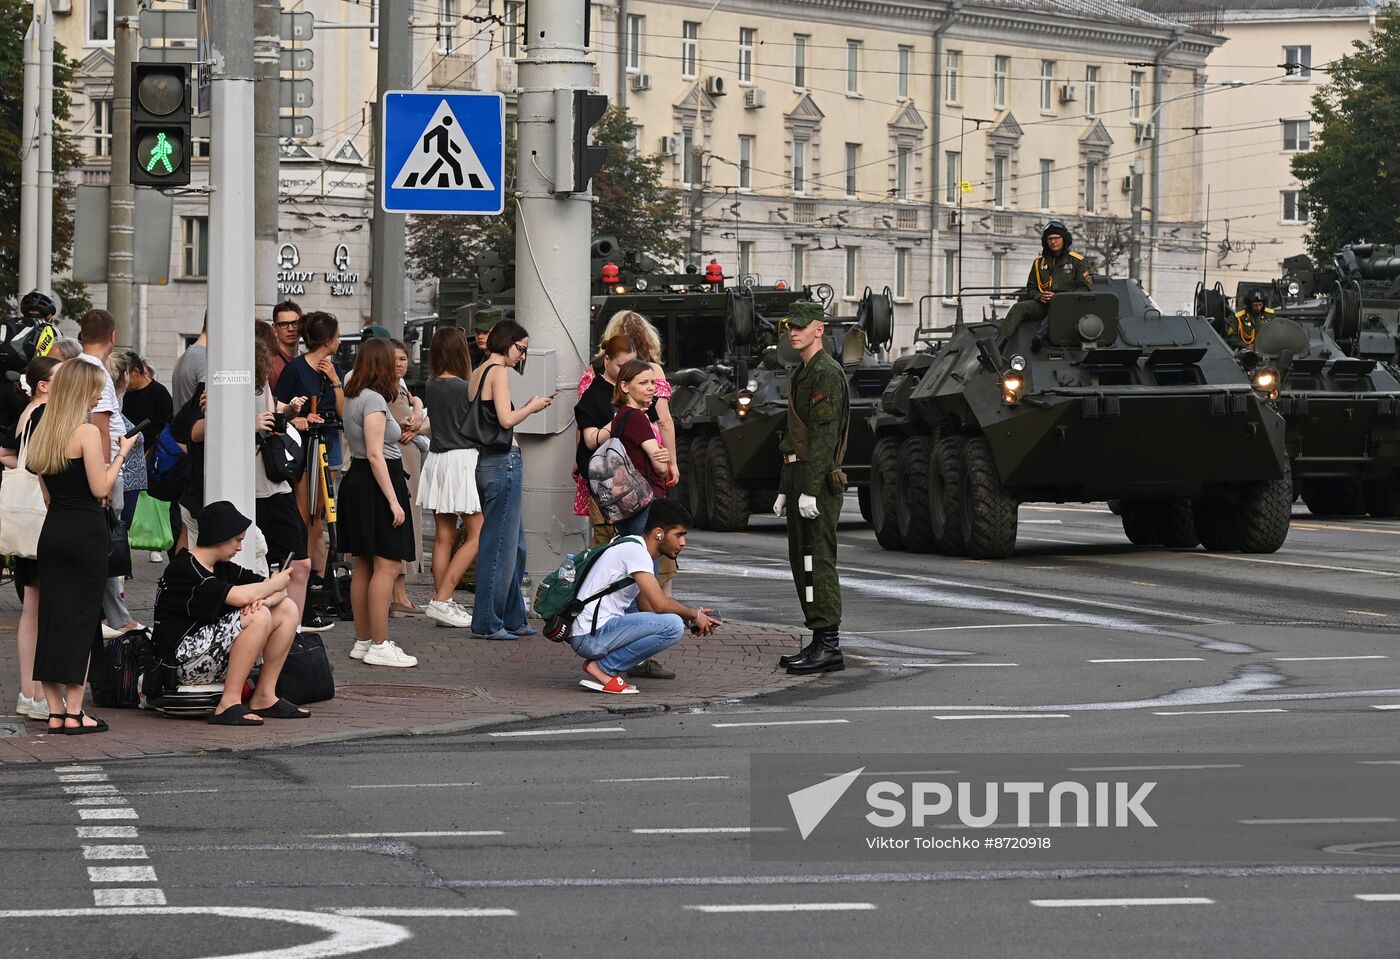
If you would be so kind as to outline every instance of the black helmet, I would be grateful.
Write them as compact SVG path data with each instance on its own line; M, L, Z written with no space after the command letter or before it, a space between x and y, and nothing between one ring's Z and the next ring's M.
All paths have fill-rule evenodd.
M1063 222L1056 220L1051 220L1042 232L1042 248L1044 252L1049 253L1048 238L1053 235L1060 235L1064 240L1064 249L1068 250L1072 245L1073 240L1072 235Z
M1252 303L1256 302L1263 303L1267 302L1265 295L1261 289L1256 288L1249 293L1246 300L1246 303Z
M51 298L38 290L34 290L24 296L20 304L21 314L26 317L44 319L54 316L56 312L56 306Z

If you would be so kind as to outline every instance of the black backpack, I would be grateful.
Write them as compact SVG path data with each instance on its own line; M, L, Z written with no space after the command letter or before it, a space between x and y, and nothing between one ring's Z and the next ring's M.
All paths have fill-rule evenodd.
M138 708L140 701L139 680L143 658L148 658L147 653L151 640L149 630L142 629L128 631L113 639L98 638L94 644L89 679L92 700L95 705L107 708Z

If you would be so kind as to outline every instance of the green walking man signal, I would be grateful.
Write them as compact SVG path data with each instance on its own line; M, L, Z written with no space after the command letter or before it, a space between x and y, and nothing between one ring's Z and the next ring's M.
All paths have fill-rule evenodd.
M174 173L174 167L169 160L174 149L168 141L165 132L158 132L157 141L151 153L149 161L146 166L147 172L152 172L158 163L164 166L167 173Z
M193 152L191 134L192 103L189 90L189 64L139 62L132 64L130 148L131 153L130 178L133 185L158 187L162 190L190 183L190 160Z

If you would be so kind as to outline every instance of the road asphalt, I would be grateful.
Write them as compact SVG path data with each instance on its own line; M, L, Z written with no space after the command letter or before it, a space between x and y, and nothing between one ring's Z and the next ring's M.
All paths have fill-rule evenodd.
M1284 550L1262 557L1128 546L1115 517L1101 506L1021 507L1021 537L1012 559L988 563L882 551L859 522L840 527L848 670L755 697L712 696L647 716L547 716L450 733L234 752L8 765L0 769L0 849L9 879L0 905L7 955L196 957L236 955L275 959L341 955L644 956L804 955L1396 957L1400 949L1400 653L1395 640L1398 523L1313 518L1300 508ZM892 854L876 849L841 858L837 839L862 827L867 782L964 779L987 768L1002 778L1155 781L1160 829L1020 830L1000 816L1004 834L1054 837L1054 852ZM747 534L693 534L677 593L758 628L792 626L795 604L778 521L757 520ZM859 769L856 786L804 840L782 794ZM967 836L959 823L938 820L924 835ZM782 780L792 762L810 778Z

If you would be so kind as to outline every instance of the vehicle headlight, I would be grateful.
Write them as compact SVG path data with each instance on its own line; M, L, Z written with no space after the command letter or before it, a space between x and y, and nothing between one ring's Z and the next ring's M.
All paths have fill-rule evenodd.
M1002 375L1000 382L1004 404L1012 405L1018 402L1026 386L1026 381L1022 370L1018 370L1013 368Z
M1254 373L1252 382L1254 389L1266 394L1272 399L1277 398L1279 391L1279 377L1277 371L1271 367L1260 367Z
M645 291L649 286L648 282L645 278L639 277L634 282L634 286L638 292Z
M754 379L749 379L746 386L746 391L751 394L757 392L758 388L758 382Z
M1018 354L1011 357L1009 363L1011 370L1017 372L1024 371L1027 365L1024 356Z
M736 402L736 411L739 417L746 417L751 407L753 397L750 391L744 390L739 393Z
M1301 288L1299 283L1295 281L1291 281L1288 285L1287 290L1288 294L1295 297L1299 295Z

